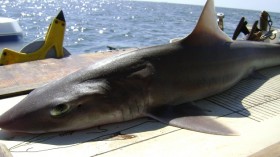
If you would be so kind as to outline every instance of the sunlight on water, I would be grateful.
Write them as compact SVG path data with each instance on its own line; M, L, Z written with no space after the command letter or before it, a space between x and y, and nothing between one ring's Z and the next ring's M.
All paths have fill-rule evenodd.
M0 2L0 16L11 17L18 20L24 31L24 42L28 43L40 37L44 36L52 19L62 9L64 13L67 24L64 42L65 47L72 53L80 53L106 50L108 45L116 47L140 47L168 43L170 39L184 36L192 31L201 13L202 7L186 5L161 3L137 2L114 0L99 0L95 1L89 0L15 0L5 0ZM217 12L222 12L226 15L225 20L225 32L231 36L241 16L245 16L250 24L259 19L259 12L242 10L217 8ZM280 27L280 14L271 13L272 18L276 27Z

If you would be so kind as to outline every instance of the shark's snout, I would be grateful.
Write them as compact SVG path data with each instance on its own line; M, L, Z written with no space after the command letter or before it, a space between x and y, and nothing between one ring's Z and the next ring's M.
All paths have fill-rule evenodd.
M19 132L34 133L40 133L38 132L37 132L38 128L40 128L39 130L43 127L38 124L34 123L36 120L35 116L33 119L29 117L27 117L27 118L23 116L17 115L11 115L8 110L8 112L0 116L0 128L3 130L7 130L15 132ZM28 118L28 120L26 119Z
M12 108L0 116L0 128L3 130L7 130L17 132L22 132L25 130L29 130L26 132L29 132L35 128L41 127L37 124L38 125L34 125L36 121L40 118L37 114L34 116L29 115L29 114L20 108L19 107L15 107L13 108ZM36 117L37 115L37 119Z
M0 127L1 129L5 129L8 124L9 124L9 120L5 117L2 115L0 117Z
M0 116L0 128L4 130L14 130L13 124L14 124L16 120L11 116L14 116L9 114L9 113L4 113L4 114Z

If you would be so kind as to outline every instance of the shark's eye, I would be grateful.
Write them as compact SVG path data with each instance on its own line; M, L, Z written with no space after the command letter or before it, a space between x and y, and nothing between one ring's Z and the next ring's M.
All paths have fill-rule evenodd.
M57 105L53 108L51 109L50 113L51 115L56 117L59 116L60 116L67 112L70 108L70 106L66 104L60 104L58 105Z

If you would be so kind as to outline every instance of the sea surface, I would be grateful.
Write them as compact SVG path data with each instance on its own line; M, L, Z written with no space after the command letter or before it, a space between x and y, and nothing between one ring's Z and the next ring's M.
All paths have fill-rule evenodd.
M63 10L66 21L66 31L64 41L64 47L73 54L101 51L107 50L107 46L118 47L116 48L143 47L168 43L170 39L185 36L193 30L200 15L203 7L183 4L157 3L149 2L109 0L19 0L0 0L0 16L9 17L19 20L20 25L24 31L23 42L27 44L39 38L44 36L53 17L57 15L60 10ZM253 24L255 20L259 20L260 11L245 10L222 8L216 8L216 12L221 12L225 14L224 25L226 33L231 37L239 21L242 16L246 17L249 24ZM273 21L273 26L280 28L280 13L271 13L270 14Z

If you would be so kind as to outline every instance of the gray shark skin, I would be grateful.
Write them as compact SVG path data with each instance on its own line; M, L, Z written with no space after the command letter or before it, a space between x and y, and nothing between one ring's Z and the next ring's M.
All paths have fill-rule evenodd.
M126 121L137 118L147 116L154 118L162 122L178 127L207 133L225 135L236 135L234 131L205 116L201 116L199 108L194 105L184 104L223 92L258 69L279 65L280 61L280 46L258 42L242 41L233 41L224 33L220 30L217 24L213 0L208 0L195 29L189 36L175 43L145 48L128 53L112 57L71 74L59 80L55 81L33 91L24 99L0 117L0 128L16 132L37 133L57 132L83 129L106 124Z

